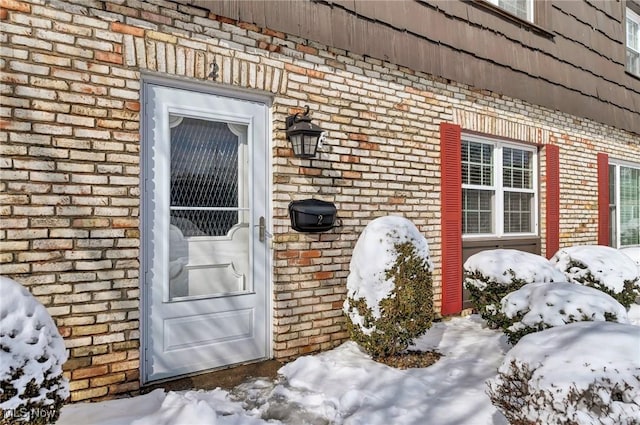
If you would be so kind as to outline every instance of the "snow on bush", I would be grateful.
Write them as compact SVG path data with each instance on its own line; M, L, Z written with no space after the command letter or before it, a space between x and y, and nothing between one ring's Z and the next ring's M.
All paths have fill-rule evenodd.
M501 312L505 315L505 320L502 325L510 343L515 344L525 335L553 327L580 321L612 321L622 323L628 323L627 312L624 306L607 294L594 288L563 282L556 283L536 283L528 284L504 297L501 302Z
M511 424L525 424L628 425L640 423L640 326L609 322L577 322L524 336L506 355L497 377L488 381L488 393L492 402L507 418Z
M566 280L563 274L553 267L553 264L541 256L513 249L496 249L483 251L469 257L464 265L464 284L470 293L470 298L474 308L488 323L492 328L500 327L500 317L499 312L501 299L506 295L528 283L541 282L561 282Z
M627 308L631 305L640 294L640 282L639 269L632 259L617 249L605 246L586 245L569 247L560 249L551 259L555 266L564 273L568 282L577 283L598 289L610 295Z
M22 285L6 277L0 277L0 424L6 424L23 422L35 425L53 423L58 419L63 402L69 396L68 383L62 374L62 365L67 359L67 352L62 339L54 322L43 305L36 300Z
M433 266L429 256L428 243L412 222L402 217L394 216L376 218L365 227L356 244L350 264L350 271L347 281L347 297L343 308L347 318L347 327L351 338L359 344L374 358L395 355L406 349L413 339L424 334L431 325L433 314L432 270Z
M619 252L620 251L631 258L636 264L640 269L640 246L629 246L631 247L627 247L619 248Z

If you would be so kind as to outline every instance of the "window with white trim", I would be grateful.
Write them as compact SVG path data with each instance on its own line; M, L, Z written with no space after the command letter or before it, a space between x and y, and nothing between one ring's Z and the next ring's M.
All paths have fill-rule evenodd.
M640 16L628 7L626 10L626 67L627 71L635 75L640 76Z
M534 17L534 0L486 0L489 2L520 18L528 21L533 23Z
M489 236L500 237L504 236L537 235L538 184L537 179L537 152L535 148L474 136L462 136L462 231L464 236Z
M618 163L611 161L609 168L610 224L610 245L614 247L621 247L635 245L640 245L640 164Z

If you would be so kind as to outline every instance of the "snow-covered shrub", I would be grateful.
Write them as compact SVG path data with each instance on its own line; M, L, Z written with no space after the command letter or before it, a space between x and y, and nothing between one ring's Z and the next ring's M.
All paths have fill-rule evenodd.
M488 323L493 328L501 327L504 318L500 313L500 303L502 298L509 293L520 288L525 284L537 282L560 282L565 281L565 277L546 259L538 255L517 250L509 249L484 250L468 258L464 265L464 284L470 293L470 298L474 308Z
M553 327L580 321L612 321L620 323L628 323L626 308L612 297L594 288L563 282L556 283L536 283L528 284L504 297L501 302L501 310L506 318L502 325L510 343L515 344L525 335Z
M26 423L37 425L52 423L58 419L63 402L69 395L68 382L63 376L62 367L68 356L63 341L54 322L43 305L32 296L27 289L9 278L0 276L0 424Z
M568 282L577 283L598 289L610 295L627 308L631 305L640 294L640 279L638 267L631 258L615 248L593 245L586 245L561 248L551 259L555 266L564 273Z
M350 264L350 271L347 281L348 294L343 306L347 319L347 328L351 338L359 344L374 358L395 355L405 350L412 341L426 332L431 325L433 315L432 264L429 256L428 243L412 222L402 217L394 216L387 216L375 219L365 227L356 244Z
M631 258L640 268L640 246L631 246L627 247L619 248L620 251Z
M493 404L504 414L511 424L636 425L640 423L640 356L637 351L640 338L640 327L610 322L577 322L524 336L507 354L498 371L498 376L488 381L488 393Z

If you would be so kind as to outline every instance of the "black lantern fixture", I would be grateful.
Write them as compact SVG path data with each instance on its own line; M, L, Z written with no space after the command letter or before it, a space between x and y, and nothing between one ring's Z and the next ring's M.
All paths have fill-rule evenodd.
M297 113L286 118L286 134L291 143L295 157L304 158L312 158L316 155L316 151L320 140L323 134L323 130L318 126L312 123L309 115L309 107L305 105L305 113Z

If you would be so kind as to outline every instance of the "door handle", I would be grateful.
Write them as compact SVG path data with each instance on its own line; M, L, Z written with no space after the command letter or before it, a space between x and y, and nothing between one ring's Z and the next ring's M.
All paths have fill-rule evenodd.
M266 229L265 218L266 217L262 216L259 219L259 226L258 224L259 230L259 239L260 243L265 241L266 233Z

